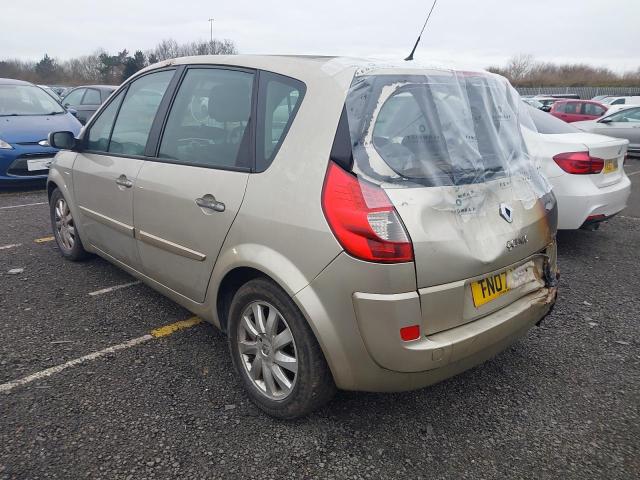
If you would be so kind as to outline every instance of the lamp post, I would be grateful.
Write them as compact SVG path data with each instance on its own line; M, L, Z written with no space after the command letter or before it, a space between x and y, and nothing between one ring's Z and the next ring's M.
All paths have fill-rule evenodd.
M213 40L213 23L214 19L212 18L211 18L208 20L210 24L210 41L212 44Z

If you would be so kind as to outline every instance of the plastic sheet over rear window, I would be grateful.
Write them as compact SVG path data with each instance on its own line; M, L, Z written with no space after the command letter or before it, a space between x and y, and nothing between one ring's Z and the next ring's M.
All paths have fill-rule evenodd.
M421 187L454 187L443 189L442 203L435 208L455 210L462 214L481 214L484 200L492 189L511 189L513 198L522 201L526 208L531 208L539 198L551 191L551 186L542 174L537 158L529 154L521 132L523 126L535 130L524 104L517 93L503 77L485 72L466 72L443 69L377 68L373 67L358 70L348 93L346 103L354 160L354 172L362 179L382 185L386 188Z

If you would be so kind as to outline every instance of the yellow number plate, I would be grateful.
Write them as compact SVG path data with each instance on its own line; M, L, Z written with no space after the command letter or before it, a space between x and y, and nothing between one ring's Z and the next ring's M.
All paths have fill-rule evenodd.
M609 159L605 160L603 172L606 174L607 173L611 173L617 171L618 167L618 160L616 159Z
M509 291L509 287L507 283L507 271L484 278L471 284L471 288L474 305L479 307L495 299Z

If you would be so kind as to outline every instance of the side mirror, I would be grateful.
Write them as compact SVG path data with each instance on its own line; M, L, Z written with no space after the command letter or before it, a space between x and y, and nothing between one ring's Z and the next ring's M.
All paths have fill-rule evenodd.
M609 118L603 118L597 121L600 123L602 123L607 124L612 122L613 121Z
M60 131L58 132L53 132L49 133L48 138L48 142L51 147L64 150L70 150L74 148L76 144L76 140L73 133L69 131Z
M68 112L74 116L76 118L78 113L76 109L68 106L68 103L66 107L66 108Z

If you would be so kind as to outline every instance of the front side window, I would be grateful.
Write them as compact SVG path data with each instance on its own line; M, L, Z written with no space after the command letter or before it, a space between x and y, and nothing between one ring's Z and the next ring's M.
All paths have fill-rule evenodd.
M624 110L615 114L608 116L607 119L612 122L634 122L636 123L640 122L640 108L632 108L634 109Z
M65 112L62 108L50 95L40 88L32 85L0 85L0 116L19 116L61 114Z
M109 141L115 117L126 90L122 90L99 115L99 116L92 124L88 133L88 138L86 148L91 151L105 152L108 151Z
M575 102L566 102L565 105L564 109L564 113L569 114L574 114L578 113L578 110L579 104Z
M174 70L168 70L145 75L137 79L129 86L116 120L109 145L108 152L113 153L135 156L143 155L152 124L164 94L174 74Z
M63 100L65 106L68 105L72 105L72 106L80 104L83 96L86 89L76 89L69 93Z
M99 105L101 102L100 97L100 93L97 89L90 88L86 90L86 91L84 96L82 100L82 105Z
M555 112L561 113L565 113L565 103L564 103L559 102L555 103L554 108L553 106Z
M250 138L250 123L254 74L242 71L206 68L191 68L187 72L180 86L166 124L159 150L160 158L191 165L224 168L250 168L252 163L249 152Z
M601 107L595 104L589 103L583 103L582 106L582 114L587 115L595 116L599 116L603 114L605 110Z
M305 91L305 84L292 78L267 72L261 72L258 105L259 125L257 133L257 146L256 167L257 171L263 171L269 166L282 143L300 105Z

